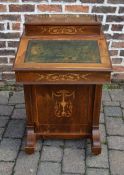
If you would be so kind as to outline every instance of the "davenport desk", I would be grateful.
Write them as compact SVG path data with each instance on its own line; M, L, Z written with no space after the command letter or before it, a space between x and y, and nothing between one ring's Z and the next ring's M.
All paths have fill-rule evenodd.
M26 107L27 117L27 142L25 148L26 152L30 154L34 152L36 141L39 138L61 138L66 139L81 138L85 137L90 138L92 143L91 147L94 154L99 154L101 150L99 128L99 119L101 102L102 84L110 82L110 75L112 69L105 38L101 30L101 24L96 19L96 17L70 15L42 15L40 22L32 23L25 23L25 30L21 38L14 66L16 77L16 81L24 84L24 90Z

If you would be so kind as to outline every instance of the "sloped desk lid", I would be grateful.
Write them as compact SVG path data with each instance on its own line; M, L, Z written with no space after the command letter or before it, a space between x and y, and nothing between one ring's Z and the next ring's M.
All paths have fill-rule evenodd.
M24 61L26 63L63 63L100 63L100 58L99 49L97 41L93 40L69 40L30 40L28 43Z
M108 51L107 45L104 37L82 37L74 36L73 39L69 36L64 36L66 37L60 36L59 38L56 36L52 37L54 36L45 37L47 36L35 37L30 38L32 37L23 36L21 40L19 48L17 54L14 66L14 70L73 70L71 69L78 70L88 70L111 71L111 64L109 56Z

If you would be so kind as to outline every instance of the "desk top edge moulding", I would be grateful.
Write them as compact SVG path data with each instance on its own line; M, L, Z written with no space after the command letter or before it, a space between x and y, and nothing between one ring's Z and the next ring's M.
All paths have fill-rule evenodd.
M59 15L35 15L33 20L31 15L26 19L26 23L24 25L24 31L21 38L13 68L15 72L17 83L22 83L24 87L25 100L27 117L27 142L25 148L26 152L30 154L34 152L35 148L36 140L40 138L56 138L69 139L86 137L91 139L91 143L92 153L98 155L101 151L99 128L99 120L101 99L102 85L110 82L112 67L108 51L107 43L101 28L101 23L98 21L96 16L82 15Z

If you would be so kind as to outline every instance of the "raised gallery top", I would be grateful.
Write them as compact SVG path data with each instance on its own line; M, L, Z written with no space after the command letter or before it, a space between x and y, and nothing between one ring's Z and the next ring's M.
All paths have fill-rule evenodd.
M25 19L25 24L28 25L35 25L33 24L37 25L41 24L42 25L59 25L57 24L62 25L80 25L88 23L89 25L92 24L99 24L97 23L101 24L97 21L97 16L93 15L76 14L51 14L53 15L47 14L43 14L41 15L27 15Z

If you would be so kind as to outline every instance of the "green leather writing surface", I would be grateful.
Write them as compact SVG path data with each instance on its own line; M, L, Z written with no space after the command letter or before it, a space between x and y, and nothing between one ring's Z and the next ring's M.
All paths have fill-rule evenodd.
M100 63L100 57L98 44L96 40L30 40L28 43L28 44L25 57L25 62L31 63L29 62L40 63Z

